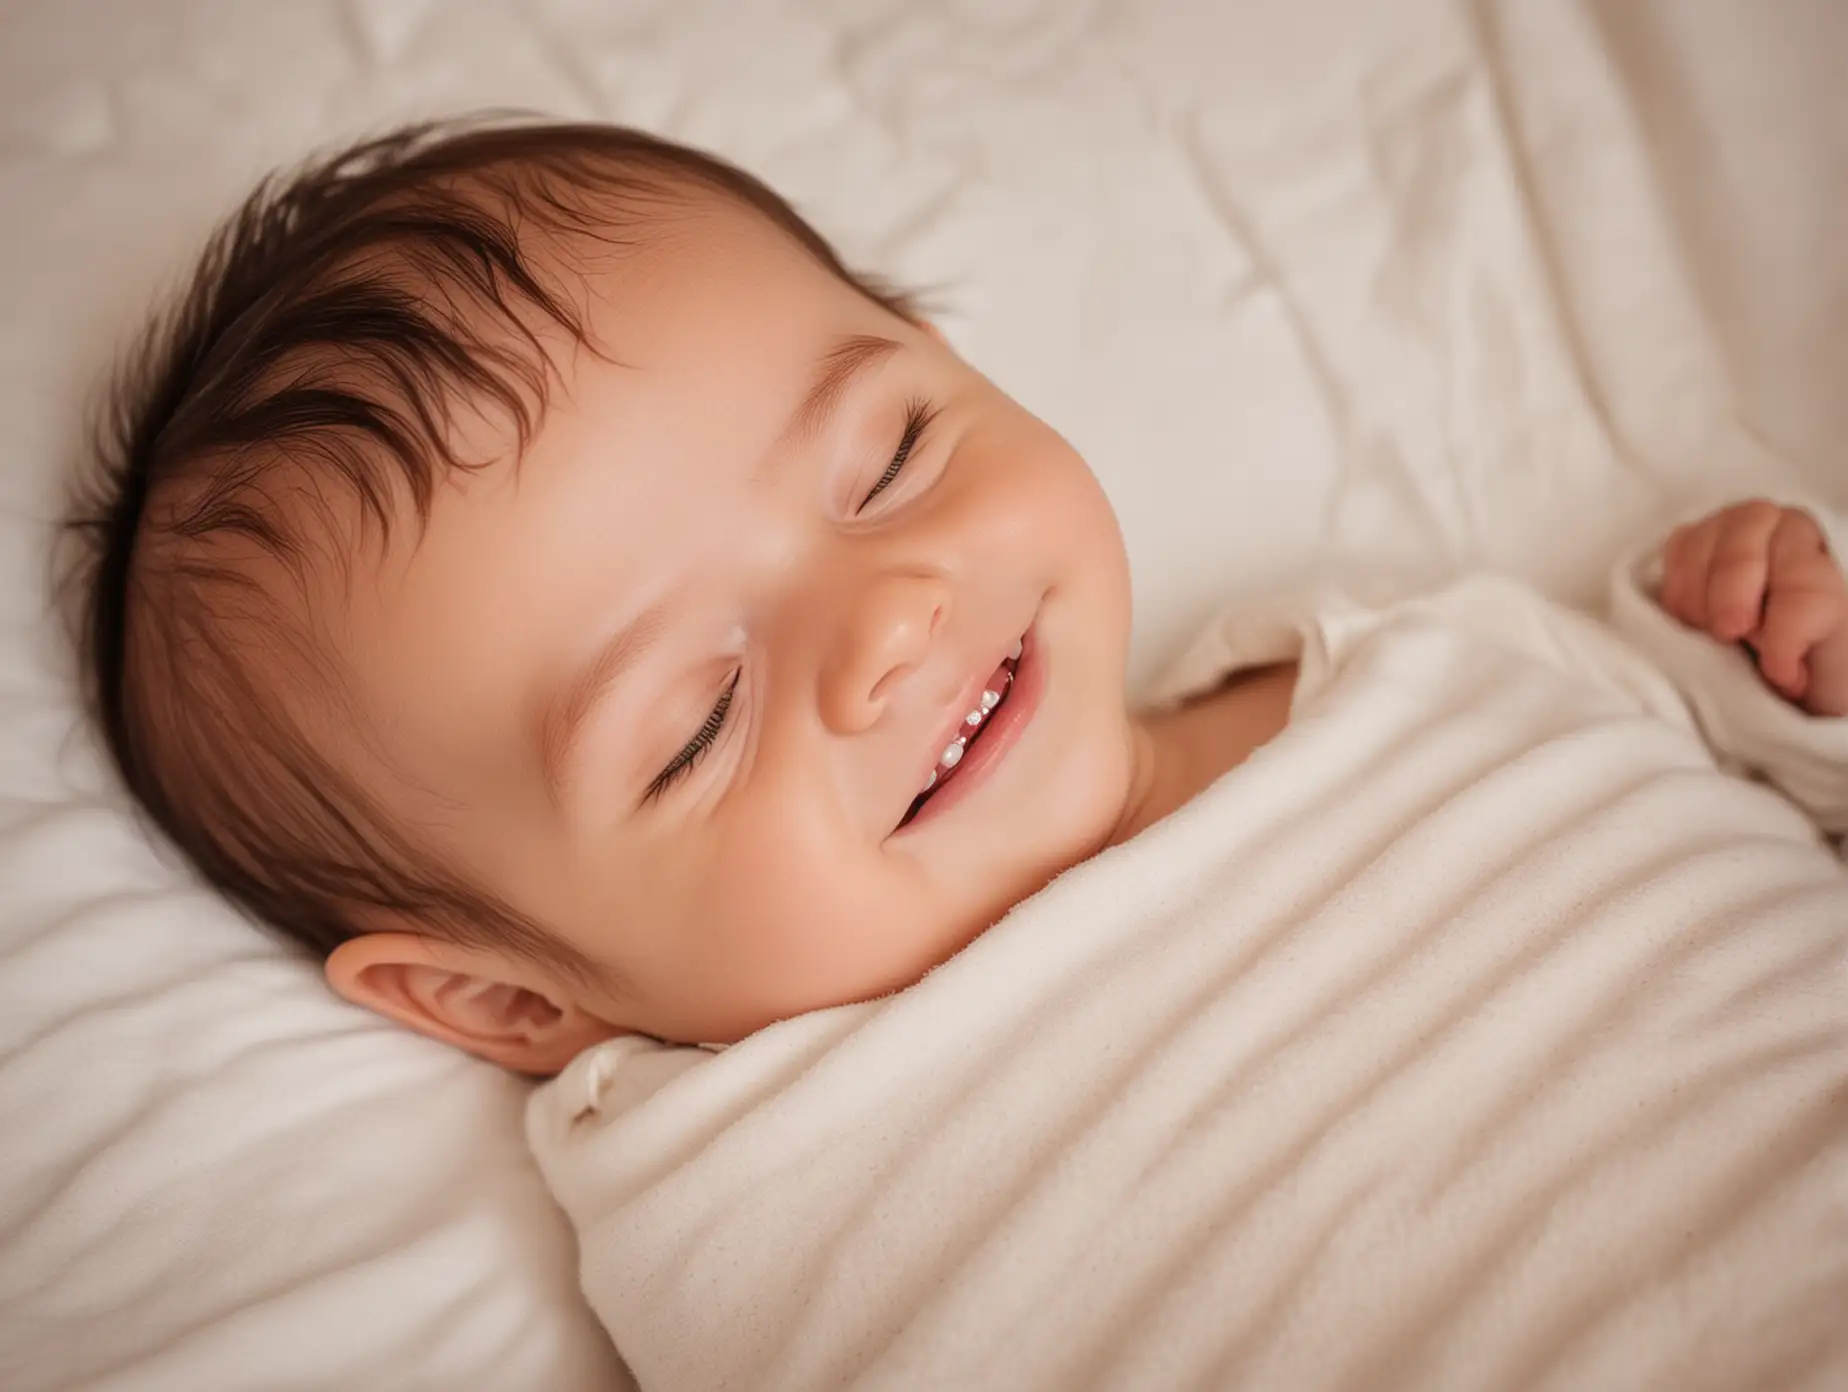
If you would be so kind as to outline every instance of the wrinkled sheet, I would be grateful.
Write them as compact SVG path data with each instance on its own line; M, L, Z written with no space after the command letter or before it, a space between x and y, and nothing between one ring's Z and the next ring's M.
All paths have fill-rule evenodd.
M0 20L0 1023L0 1383L10 1388L601 1387L615 1374L600 1332L576 1295L571 1247L517 1138L523 1088L336 1006L304 967L204 893L140 832L79 722L69 659L47 614L45 545L101 374L212 224L260 171L325 143L409 117L495 105L637 122L722 151L781 187L859 262L929 291L951 340L1084 450L1120 508L1136 574L1140 682L1226 597L1318 574L1389 593L1482 565L1587 599L1619 542L1689 497L1791 482L1842 498L1848 374L1848 9L1829 0L1252 1L1240 4L611 0L13 0Z

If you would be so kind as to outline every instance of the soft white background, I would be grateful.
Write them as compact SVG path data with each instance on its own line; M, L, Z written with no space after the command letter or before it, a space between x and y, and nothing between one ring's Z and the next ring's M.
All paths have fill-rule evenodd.
M1794 483L1848 499L1848 7L1829 0L1484 0L1169 0L631 2L591 0L10 0L0 11L0 1387L576 1389L607 1385L615 1367L575 1293L570 1245L521 1147L519 1085L338 1008L299 963L201 891L137 829L77 718L68 656L47 616L46 543L105 371L220 215L270 166L402 119L499 105L638 123L727 154L778 186L859 264L925 288L960 349L1080 446L1118 503L1136 569L1140 682L1218 602L1315 573L1397 590L1473 566L1509 571L1587 601L1618 546L1690 499Z

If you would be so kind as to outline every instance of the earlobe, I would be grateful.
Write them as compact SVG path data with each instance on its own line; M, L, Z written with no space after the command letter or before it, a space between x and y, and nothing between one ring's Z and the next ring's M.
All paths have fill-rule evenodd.
M542 1075L559 1072L579 1051L623 1032L583 1010L538 976L529 964L496 952L460 946L409 932L375 932L349 939L331 952L324 970L329 984L340 996L424 1035L519 1072Z

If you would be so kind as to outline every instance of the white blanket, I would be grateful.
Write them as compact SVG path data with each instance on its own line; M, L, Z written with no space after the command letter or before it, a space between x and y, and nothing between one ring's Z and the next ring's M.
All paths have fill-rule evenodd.
M644 1388L1175 1388L1750 1388L1848 1385L1848 877L1817 825L1848 826L1848 722L1806 718L1767 694L1739 656L1673 628L1624 570L1614 614L1637 646L1506 581L1480 580L1384 612L1326 603L1297 623L1247 617L1216 625L1176 673L1175 689L1296 647L1304 665L1292 720L1284 734L1163 824L1066 874L917 986L887 1000L798 1017L715 1054L626 1039L589 1052L533 1099L528 1132L550 1183L577 1226L585 1292ZM1677 688L1638 649L1698 677L1700 722L1728 759L1789 783L1811 806L1720 770Z

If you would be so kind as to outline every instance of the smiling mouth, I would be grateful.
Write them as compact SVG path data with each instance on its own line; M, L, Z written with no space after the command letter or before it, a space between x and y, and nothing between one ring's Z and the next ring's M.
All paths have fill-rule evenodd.
M977 742L1006 702L1012 688L1022 651L1022 641L1016 640L1012 649L985 684L976 704L964 715L959 732L943 749L924 785L897 826L901 829L914 819L931 798L954 779L966 753Z

